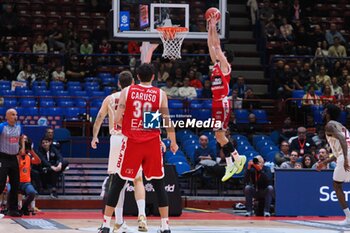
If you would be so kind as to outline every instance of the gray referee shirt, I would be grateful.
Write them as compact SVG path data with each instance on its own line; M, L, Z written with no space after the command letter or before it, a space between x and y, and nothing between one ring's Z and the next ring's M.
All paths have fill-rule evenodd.
M10 125L6 122L0 124L0 153L3 153L11 155L17 155L19 151L19 138L22 133L22 128L20 124L16 124L13 126Z

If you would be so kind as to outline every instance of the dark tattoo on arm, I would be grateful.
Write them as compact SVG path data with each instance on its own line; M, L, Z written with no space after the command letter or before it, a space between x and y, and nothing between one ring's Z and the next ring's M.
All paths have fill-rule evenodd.
M120 104L117 106L123 109L127 108L126 107L126 105L124 104Z

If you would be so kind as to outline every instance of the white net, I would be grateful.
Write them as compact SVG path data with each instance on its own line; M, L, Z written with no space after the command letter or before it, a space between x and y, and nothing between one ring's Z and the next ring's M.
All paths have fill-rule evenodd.
M188 30L187 28L179 27L161 27L156 30L158 31L163 44L163 52L162 57L165 58L172 60L179 59L181 58L181 49L182 43L184 39L187 34Z

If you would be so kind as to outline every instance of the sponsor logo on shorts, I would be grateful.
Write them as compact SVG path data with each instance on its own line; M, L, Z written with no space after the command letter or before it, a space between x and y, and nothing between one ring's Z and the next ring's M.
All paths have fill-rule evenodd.
M121 164L123 160L125 152L126 147L126 143L125 140L122 140L122 143L120 152L118 158L117 164L117 168L120 168L121 166Z

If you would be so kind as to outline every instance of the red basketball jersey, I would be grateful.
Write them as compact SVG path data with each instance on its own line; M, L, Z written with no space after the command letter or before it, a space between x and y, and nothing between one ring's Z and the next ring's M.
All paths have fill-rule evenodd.
M215 63L213 67L211 77L210 76L211 84L211 88L213 95L213 99L215 100L219 100L229 95L229 85L231 72L231 68L230 70L227 74L223 74L223 73L219 65L219 63Z
M160 89L152 86L146 86L139 84L128 87L127 92L126 106L123 118L122 127L122 133L126 136L131 140L135 142L145 142L160 136L160 129L145 129L143 126L143 118L144 112L155 112L160 109L161 95Z

